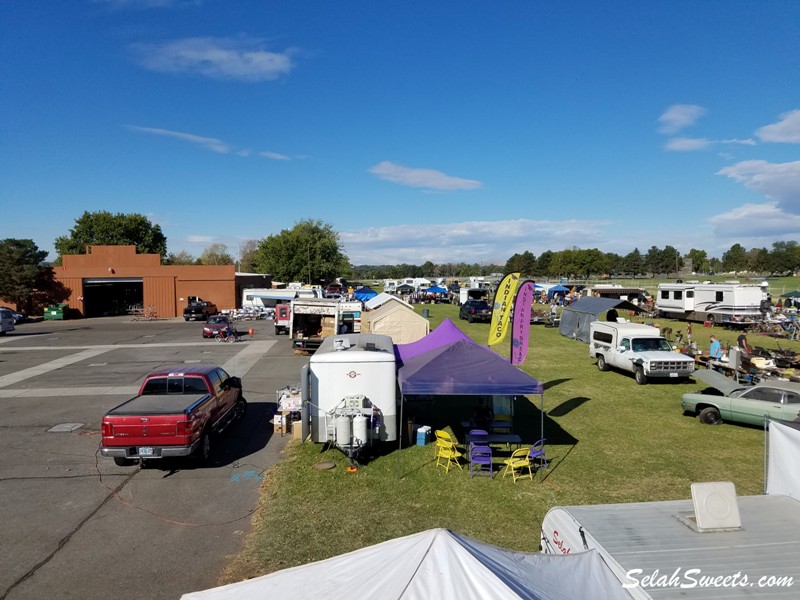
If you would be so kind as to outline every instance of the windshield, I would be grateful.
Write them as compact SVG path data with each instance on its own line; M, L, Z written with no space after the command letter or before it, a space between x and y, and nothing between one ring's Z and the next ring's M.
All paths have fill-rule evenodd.
M634 352L659 351L672 351L672 348L669 342L664 338L634 338L632 341L632 347Z
M209 323L227 323L228 321L227 317L223 316L213 316L215 317L210 317L208 320Z

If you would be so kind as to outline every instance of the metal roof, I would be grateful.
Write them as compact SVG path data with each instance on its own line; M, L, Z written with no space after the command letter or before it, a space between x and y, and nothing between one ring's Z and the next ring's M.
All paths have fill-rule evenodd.
M624 574L633 569L643 569L640 577L658 570L660 574L669 576L678 570L682 578L690 568L702 570L696 577L740 574L747 575L749 586L678 588L649 587L646 592L654 599L730 599L755 597L796 598L800 597L800 501L789 496L775 495L737 497L742 526L740 530L698 534L675 517L680 512L694 512L692 500L563 507L603 549L603 556L615 572ZM758 587L760 577L787 577L794 577L794 584L787 587Z

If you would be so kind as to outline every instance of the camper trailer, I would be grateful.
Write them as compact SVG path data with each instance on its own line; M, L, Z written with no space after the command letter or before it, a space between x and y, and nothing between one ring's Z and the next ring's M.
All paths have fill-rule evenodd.
M352 458L364 447L375 442L397 440L398 392L394 349L391 337L377 334L346 334L327 337L303 369L301 380L304 403L303 423L310 424L312 441L320 443L333 443Z
M722 324L750 323L761 319L761 304L766 295L766 286L751 284L743 284L736 282L714 283L687 282L685 283L663 283L658 286L656 301L656 308L663 316L684 320Z
M345 301L333 299L308 298L310 299L297 298L291 301L291 310L289 330L293 346L300 349L318 348L325 338L335 334L344 333L360 333L362 304L360 301Z
M283 289L269 288L247 288L242 291L242 308L256 309L273 308L278 304L283 303L287 303L296 298L322 298L322 289L318 288L287 288Z

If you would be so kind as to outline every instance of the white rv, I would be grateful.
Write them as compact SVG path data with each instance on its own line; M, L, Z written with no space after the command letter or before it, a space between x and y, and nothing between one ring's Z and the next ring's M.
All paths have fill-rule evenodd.
M318 288L287 288L283 289L269 288L247 288L242 291L242 308L262 309L263 308L274 308L277 304L291 301L296 298L322 298L322 289Z
M761 316L761 304L766 296L766 286L754 284L742 284L737 282L711 283L688 282L684 283L665 283L659 284L656 296L656 309L665 316L683 320L716 323L745 323L757 321Z
M378 441L397 441L398 392L394 349L391 337L377 334L347 334L327 337L303 369L301 381L305 409L308 414L303 416L303 423L310 423L312 440L321 443L334 443L351 457L363 447Z

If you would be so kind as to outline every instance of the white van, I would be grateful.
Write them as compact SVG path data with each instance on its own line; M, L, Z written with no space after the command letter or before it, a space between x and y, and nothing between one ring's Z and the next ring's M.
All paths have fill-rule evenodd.
M14 318L12 311L4 308L0 308L0 335L5 335L6 332L15 331Z

